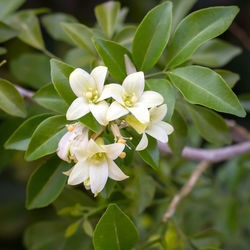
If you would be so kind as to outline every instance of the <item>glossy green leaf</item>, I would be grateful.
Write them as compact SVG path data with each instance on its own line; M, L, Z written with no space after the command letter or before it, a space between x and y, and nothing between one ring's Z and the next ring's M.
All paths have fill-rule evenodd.
M69 77L71 73L74 69L75 68L71 66L60 61L55 59L51 59L51 78L55 88L58 93L66 102L69 105L77 98L71 89L69 82ZM80 121L93 131L97 132L99 131L101 127L98 123L93 117L90 113L79 119L78 120Z
M24 84L32 87L36 89L37 89L42 86L46 83L50 81L50 69L49 60L48 56L42 54L34 53L24 53L14 58L10 61L10 68L11 72L16 78L17 79Z
M198 106L192 105L188 105L188 109L193 121L201 136L209 142L219 144L228 144L232 141L231 140L229 129L224 119L220 116L214 112L205 108Z
M64 116L59 115L57 116L50 117L45 120L37 127L32 136L25 155L26 160L30 161L38 159L46 155L52 154L52 153L56 152L58 145L59 142L62 137L66 132L67 130L65 126L67 123L67 121Z
M12 16L10 20L10 24L11 26L19 31L18 38L29 45L37 49L43 50L46 48L45 47L41 32L38 19L32 10L23 10Z
M190 11L193 6L197 1L198 0L171 0L171 1L173 4L173 13L172 28L172 32L173 32L178 24L186 14Z
M95 39L94 43L95 43L96 48L105 65L109 68L109 72L113 78L119 81L122 81L126 76L126 69L124 60L124 56L126 53L129 57L130 56L130 52L124 47L115 42L99 39Z
M168 144L175 156L176 155L181 155L182 151L185 146L187 142L188 130L187 124L185 120L177 110L175 110L173 115L172 118L171 123L174 128L174 132L170 135L169 136L169 140Z
M1 109L5 112L13 116L24 117L26 116L26 110L25 105L23 99L17 90L13 85L13 84L6 80L2 79L0 79L0 109Z
M0 0L0 20L2 20L19 8L25 1L26 0Z
M0 22L0 43L4 42L16 36L17 36L18 32L19 31L15 30L11 27L2 22Z
M79 226L79 222L77 221L73 223L68 226L65 232L65 237L67 238L71 236L75 233L76 233L77 230Z
M192 13L185 18L183 20L178 26L175 32L167 51L167 66L171 68L178 66L184 62L194 53L197 48L205 42L220 35L228 28L239 11L238 7L234 6L230 6L228 7L213 7L200 10Z
M175 102L175 93L174 89L169 81L165 79L151 79L146 81L146 86L150 89L159 93L164 97L164 103L168 104L167 105L167 114L164 119L165 121L170 122L174 110Z
M62 173L68 170L69 168L68 164L64 162L56 156L50 159L44 164L37 168L30 177L28 183L27 188L27 192L26 205L27 209L31 209L45 207L54 201L59 195L63 189L67 179L67 176Z
M23 151L27 150L28 145L30 141L31 137L33 133L37 127L42 121L52 115L50 114L39 114L41 115L34 116L28 119L19 126L4 144L5 148L8 149L23 150Z
M99 221L95 229L93 239L95 250L105 250L109 249L116 250L130 250L135 245L138 240L138 232L132 221L130 219L116 204L110 204L105 212Z
M96 60L96 57L95 57L88 52L88 51L81 48L75 48L71 49L65 54L64 61L69 64L75 67L81 67L83 68L90 67L91 64L92 66L93 61Z
M114 39L116 42L127 48L131 48L132 43L134 35L136 31L136 26L128 25L130 26L126 26L117 33Z
M133 58L138 69L144 71L149 69L153 67L160 57L168 42L170 35L172 20L172 3L168 1L156 7L149 12L144 18L140 24L136 32L133 40L132 49Z
M52 82L59 95L66 101L66 103L70 104L77 98L71 89L69 82L69 77L71 73L74 69L75 68L71 66L60 61L55 59L51 59L50 61L51 69L51 76Z
M221 67L225 65L229 62L235 57L240 54L242 50L238 47L231 44L220 39L214 39L208 41L202 45L197 50L192 56L190 59L194 64L198 64L210 67Z
M120 3L118 2L110 1L99 5L95 7L95 13L98 23L101 27L104 32L108 38L111 38L112 37L115 30L116 26L118 23L118 16L120 8Z
M228 70L220 69L216 70L215 70L224 80L228 85L231 88L233 88L235 85L240 79L240 78L239 74L232 72Z
M240 104L236 96L233 92L225 82L221 76L214 71L204 67L198 66L186 66L188 67L179 68L172 71L168 73L172 83L178 88L186 99L188 101L193 104L199 104L208 107L217 111L236 115L242 117L244 117L246 113Z
M68 43L72 43L71 39L68 37L60 26L60 23L65 22L69 23L76 22L77 22L77 19L73 16L68 14L62 13L54 13L52 14L48 14L42 17L42 23L50 35L50 36L56 40L58 40L63 41Z
M66 102L59 96L55 89L53 85L49 83L38 90L32 98L39 104L44 107L50 110L61 113L66 113L68 106Z
M91 29L84 25L79 23L62 23L61 25L63 29L66 33L72 40L76 45L86 50L90 53L95 56L96 55L96 51L94 45L92 41L92 39L94 35Z
M0 55L6 54L7 53L7 49L3 47L0 47Z

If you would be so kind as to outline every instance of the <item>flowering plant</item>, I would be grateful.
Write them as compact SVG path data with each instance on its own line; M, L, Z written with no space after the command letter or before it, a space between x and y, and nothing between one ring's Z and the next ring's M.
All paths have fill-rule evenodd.
M6 135L4 147L9 150L25 151L24 160L39 162L39 167L30 175L27 187L26 209L44 208L52 204L60 218L56 221L42 222L30 226L25 233L24 240L28 249L55 249L88 249L109 250L122 249L182 249L186 237L177 227L178 223L171 221L180 200L189 193L201 175L210 164L250 151L249 144L228 146L217 158L205 149L190 149L187 145L200 147L203 139L207 147L222 146L231 143L232 139L228 124L220 113L244 117L246 112L232 89L238 79L238 75L227 70L218 69L240 53L241 49L217 38L228 29L239 10L236 6L214 7L199 10L187 15L195 0L177 0L165 1L149 11L138 26L125 24L124 20L128 10L117 2L111 1L95 6L97 25L91 28L80 23L72 16L64 14L47 14L45 9L16 11L22 1L0 1L0 42L16 37L18 41L37 50L33 53L22 53L10 62L11 72L21 83L25 83L30 90L13 84L8 80L0 79L0 107L6 114L27 119L17 126L12 135ZM38 14L46 14L40 19L48 33L55 39L70 47L63 58L58 58L46 49L39 24ZM176 187L183 182L182 176L175 182L169 174L180 166L188 166L183 157L195 160L202 160L180 192L176 192ZM59 234L47 242L48 233L33 239L36 233L48 229ZM194 249L210 249L210 245L199 247L192 236L189 245L195 245ZM159 154L173 154L166 162ZM151 214L149 226L145 225L147 220L147 213ZM174 188L167 186L172 182L176 184ZM21 73L31 67L26 75ZM99 216L105 208L104 215ZM50 70L46 68L50 62Z

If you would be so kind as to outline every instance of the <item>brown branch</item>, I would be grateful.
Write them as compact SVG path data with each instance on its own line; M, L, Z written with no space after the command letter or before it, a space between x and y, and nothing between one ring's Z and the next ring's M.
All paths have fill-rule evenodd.
M209 162L207 161L202 161L197 167L191 175L188 181L182 188L179 193L176 194L173 198L167 210L163 216L162 220L163 222L167 222L169 218L171 218L175 212L178 205L182 198L183 198L189 194L204 171L208 168L209 164Z
M217 149L211 149L213 150L207 149L200 149L188 147L185 147L183 151L182 152L182 157L185 158L195 160L203 160L211 162L218 162L226 160L245 153L250 152L250 141L246 141L244 142L225 147ZM158 142L159 148L162 152L173 154L173 153L167 145L160 142Z

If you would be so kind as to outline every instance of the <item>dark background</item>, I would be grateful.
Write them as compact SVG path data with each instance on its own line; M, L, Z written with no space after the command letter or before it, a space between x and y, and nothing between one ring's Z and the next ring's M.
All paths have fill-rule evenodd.
M36 211L26 211L24 207L25 195L25 188L26 182L24 181L25 177L22 168L27 168L30 166L21 160L19 166L15 169L5 168L0 175L0 195L1 199L0 224L0 250L7 250L22 249L22 235L27 224L36 216L42 217L41 213ZM222 5L235 5L239 6L241 10L236 19L232 28L223 35L222 38L242 48L242 54L237 57L224 68L240 74L241 78L233 90L239 95L250 93L250 42L249 38L250 34L250 0L199 0L193 8L195 10L211 6ZM90 26L94 25L95 21L94 10L94 6L106 1L86 0L28 0L22 7L22 9L47 7L51 9L51 12L62 12L71 14L77 18L80 22ZM130 23L136 23L140 22L147 11L159 3L161 1L145 0L124 0L120 3L130 9L126 21ZM53 52L56 44L49 36L44 29L42 30L47 47ZM249 116L245 119L240 119L236 121L249 128L250 120ZM47 215L51 211L45 209L44 211ZM18 155L21 159L22 154ZM16 161L20 160L17 157ZM4 208L4 213L2 213Z

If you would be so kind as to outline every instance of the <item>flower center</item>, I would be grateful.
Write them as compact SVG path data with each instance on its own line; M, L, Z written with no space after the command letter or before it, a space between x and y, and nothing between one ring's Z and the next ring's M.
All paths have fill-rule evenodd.
M98 163L105 155L105 153L103 152L99 152L95 154L91 157L94 161L94 162Z
M92 90L94 89L90 88L84 93L86 94L84 94L87 99L88 99L90 103L96 103L99 97L99 94L97 90Z
M138 99L135 94L136 93L131 93L133 94L124 94L122 98L124 102L127 107L131 107L134 106L134 105L137 101Z

